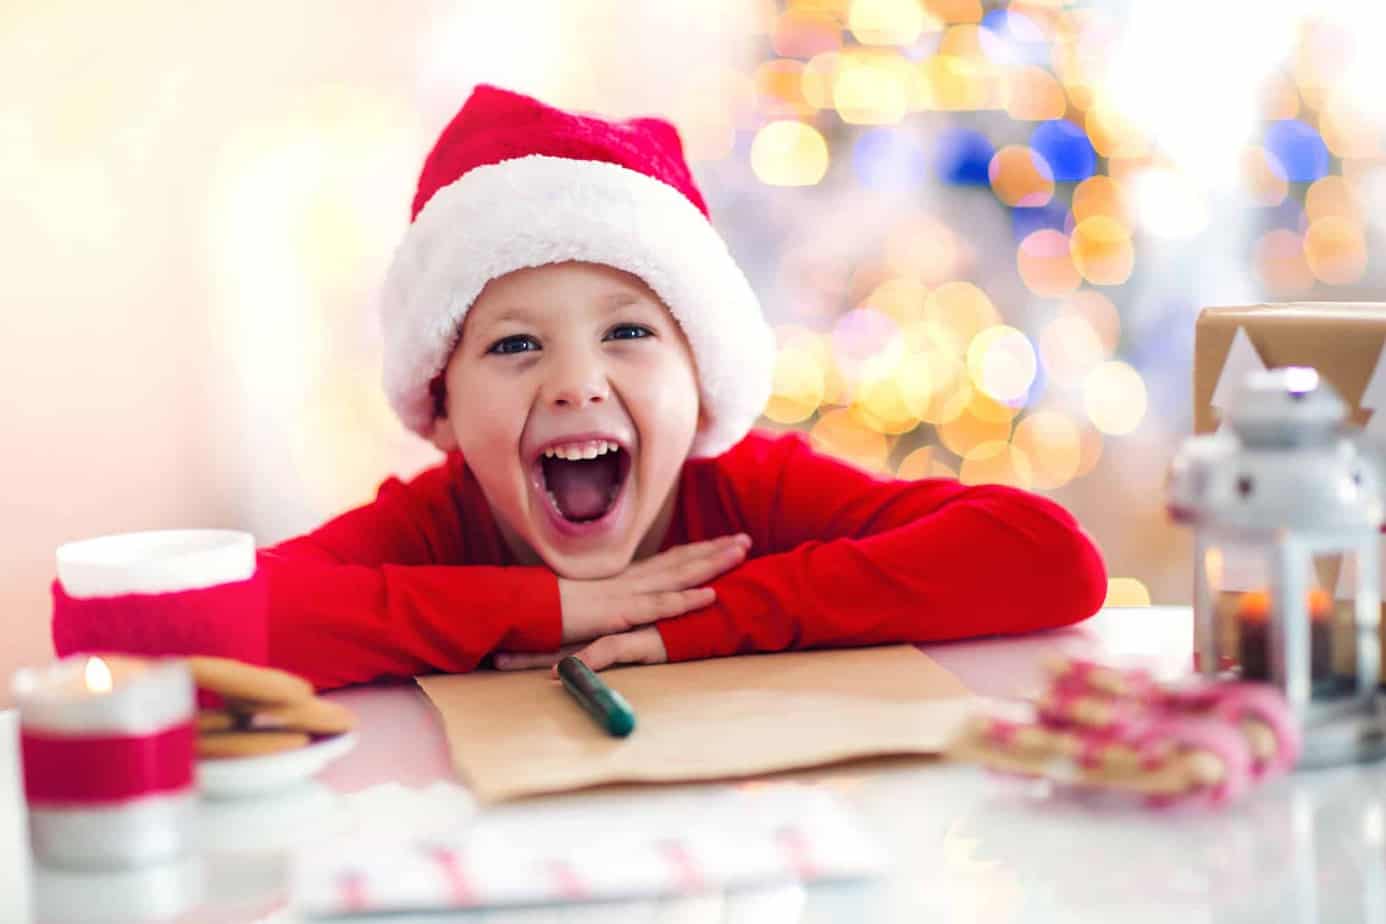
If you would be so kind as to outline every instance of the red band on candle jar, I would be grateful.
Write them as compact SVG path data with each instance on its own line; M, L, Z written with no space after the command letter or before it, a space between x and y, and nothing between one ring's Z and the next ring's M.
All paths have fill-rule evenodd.
M84 804L118 802L156 794L178 792L192 785L194 760L194 728L189 721L149 735L66 736L21 729L20 739L25 792L31 807L47 804Z

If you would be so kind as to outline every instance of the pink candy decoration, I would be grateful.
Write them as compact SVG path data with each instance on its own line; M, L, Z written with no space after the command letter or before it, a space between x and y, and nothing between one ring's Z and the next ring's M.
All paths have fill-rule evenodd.
M1212 786L1196 786L1183 794L1146 797L1147 805L1161 806L1202 801L1214 806L1237 798L1252 785L1293 767L1301 750L1301 735L1282 696L1269 685L1243 682L1200 683L1179 687L1162 686L1145 670L1108 667L1091 661L1073 660L1054 675L1049 689L1035 708L1039 727L1076 737L1078 746L1073 762L1086 771L1101 768L1108 747L1127 747L1140 753L1142 769L1155 773L1188 751L1214 754L1223 768L1220 780ZM1256 758L1241 723L1251 720L1268 727L1276 742L1273 756ZM1002 748L1011 748L1023 724L994 718L985 728L986 739ZM1095 724L1089 716L1080 717L1082 703L1099 702L1108 714ZM1117 682L1093 683L1099 669ZM1030 775L1045 776L1045 771L1037 769Z

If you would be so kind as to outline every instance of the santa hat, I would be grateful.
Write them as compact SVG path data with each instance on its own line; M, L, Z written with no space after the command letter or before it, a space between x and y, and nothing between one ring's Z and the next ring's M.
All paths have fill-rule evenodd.
M445 129L424 164L413 206L413 221L396 253L383 291L384 381L390 403L408 428L426 437L432 430L436 409L429 386L447 365L466 312L488 281L518 269L565 261L597 262L637 275L660 297L684 331L694 355L706 424L693 443L692 456L716 456L742 439L769 399L774 357L773 338L753 290L709 220L707 208L685 162L677 131L666 121L646 117L619 122L561 111L525 96L481 84Z

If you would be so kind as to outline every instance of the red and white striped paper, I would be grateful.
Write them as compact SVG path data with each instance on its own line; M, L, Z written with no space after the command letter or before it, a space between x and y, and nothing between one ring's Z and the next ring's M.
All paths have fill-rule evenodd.
M529 805L504 806L479 814L467 829L450 836L398 840L363 837L303 854L295 864L294 901L304 915L334 915L600 901L685 895L778 883L871 877L882 869L884 854L833 794L818 788L787 784L759 787L730 787L674 794L627 796L591 795Z

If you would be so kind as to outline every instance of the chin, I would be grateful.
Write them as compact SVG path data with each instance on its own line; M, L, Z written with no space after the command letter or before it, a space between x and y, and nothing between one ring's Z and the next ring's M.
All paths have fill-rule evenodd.
M564 556L551 553L541 555L546 565L561 578L571 580L599 580L617 576L627 569L633 560L633 555L616 550L581 556Z

